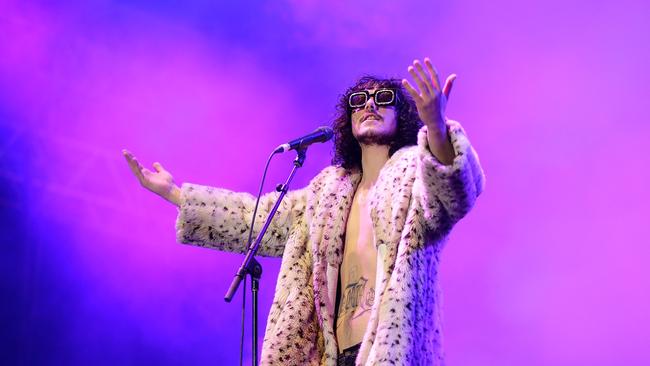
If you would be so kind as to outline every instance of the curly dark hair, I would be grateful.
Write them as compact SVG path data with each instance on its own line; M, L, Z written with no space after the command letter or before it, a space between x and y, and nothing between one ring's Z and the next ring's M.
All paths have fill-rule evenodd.
M419 118L415 102L403 87L400 79L391 78L385 79L367 75L358 79L353 86L347 89L344 94L340 95L336 110L336 116L332 127L334 131L334 154L332 160L332 165L338 165L346 169L361 169L361 148L352 131L351 120L352 111L348 105L348 98L351 93L367 89L378 88L385 88L394 89L396 96L396 102L395 106L397 118L397 129L394 137L389 147L389 156L393 155L396 151L403 147L417 144L417 134L422 124Z

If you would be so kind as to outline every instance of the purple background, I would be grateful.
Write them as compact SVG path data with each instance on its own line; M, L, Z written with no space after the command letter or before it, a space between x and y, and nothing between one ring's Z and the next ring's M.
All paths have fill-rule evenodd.
M64 1L58 2L1 0L0 5L0 209L1 270L0 355L3 364L129 365L234 364L238 361L241 291L231 305L222 300L242 256L175 244L175 207L139 187L119 151L127 147L147 165L160 160L180 184L185 181L256 193L267 154L280 143L330 123L338 95L362 73L404 77L412 59L430 56L443 75L459 74L448 107L448 116L462 122L481 159L487 178L486 190L471 213L454 229L442 263L447 357L449 365L650 365L650 277L648 163L649 130L646 111L650 94L650 7L647 1L517 0L415 2L283 0L275 1ZM311 147L306 167L298 173L294 187L303 186L330 160L330 144ZM265 258L261 298L261 322L265 324L280 261ZM292 153L273 161L265 190L282 181L289 171ZM247 325L245 362L251 358Z

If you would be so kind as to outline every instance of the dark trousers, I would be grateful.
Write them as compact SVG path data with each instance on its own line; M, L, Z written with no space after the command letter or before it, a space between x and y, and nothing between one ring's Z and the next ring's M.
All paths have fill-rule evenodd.
M339 353L338 357L337 366L355 366L355 361L361 345L361 343L356 345L348 348Z

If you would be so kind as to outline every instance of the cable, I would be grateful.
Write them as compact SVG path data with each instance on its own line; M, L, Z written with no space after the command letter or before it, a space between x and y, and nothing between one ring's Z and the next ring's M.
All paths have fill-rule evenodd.
M250 246L252 241L253 230L254 226L259 203L264 185L265 180L267 172L270 162L275 154L278 152L274 151L269 156L266 163L258 192L257 198L251 221L248 239L247 242L247 250ZM248 276L244 276L244 287L242 293L242 313L241 328L240 351L240 366L243 366L243 350L244 346L245 324L245 318L246 280Z

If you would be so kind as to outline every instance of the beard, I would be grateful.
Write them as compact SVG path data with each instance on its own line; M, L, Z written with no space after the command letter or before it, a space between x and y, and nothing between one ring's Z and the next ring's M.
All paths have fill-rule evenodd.
M397 131L389 132L385 132L367 131L356 137L359 144L363 145L367 145L390 146L393 142Z

